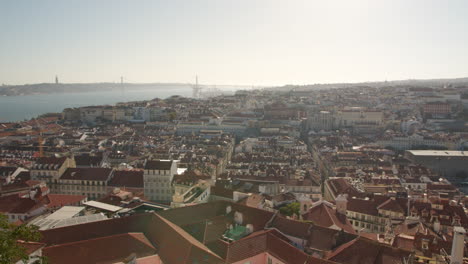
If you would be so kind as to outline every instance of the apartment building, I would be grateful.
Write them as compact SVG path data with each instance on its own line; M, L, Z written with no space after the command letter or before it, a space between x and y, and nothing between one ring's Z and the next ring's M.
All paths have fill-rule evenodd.
M144 178L144 190L145 196L149 199L154 201L167 202L171 202L173 193L171 184L174 176L177 174L177 167L178 161L172 160L146 160L145 162L143 180Z
M112 169L106 168L68 168L58 180L55 191L57 193L75 195L84 195L88 197L88 199L92 200L100 198L107 194L107 186L109 181L112 177L114 172Z
M73 157L41 157L36 160L31 167L30 171L30 175L32 180L37 180L46 182L52 193L56 193L59 187L57 185L59 179L66 170L70 168L76 168L76 164Z

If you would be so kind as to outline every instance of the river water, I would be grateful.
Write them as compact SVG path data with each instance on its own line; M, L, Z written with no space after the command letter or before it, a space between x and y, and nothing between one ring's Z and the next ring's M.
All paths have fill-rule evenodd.
M92 92L70 93L43 94L37 95L9 96L0 96L0 122L20 121L32 118L44 113L59 112L66 108L93 105L99 105L114 104L120 102L124 102L142 100L150 100L156 98L160 98L164 99L173 95L178 95L188 97L192 96L192 89L188 86L186 87L175 87L148 89L138 89L130 91L100 91ZM227 90L223 89L223 91L234 91L234 88L228 88Z

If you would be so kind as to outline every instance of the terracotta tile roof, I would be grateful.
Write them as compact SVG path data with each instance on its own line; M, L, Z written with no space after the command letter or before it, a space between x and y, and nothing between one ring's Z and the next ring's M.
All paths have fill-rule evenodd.
M192 236L199 241L203 243L205 237L205 233L207 228L206 221L203 221L199 222L182 226L181 227L181 228ZM223 230L223 234L224 232L226 230ZM222 233L221 233L219 237L218 238L220 237ZM226 228L224 225L224 229Z
M172 165L172 161L168 160L148 160L145 162L145 166L144 168L148 170L170 170Z
M371 240L363 237L359 237L342 245L332 252L327 258L327 259L341 263L360 264L384 264L403 263L404 258L408 259L411 252L406 250L396 248L380 243Z
M427 187L428 190L445 190L454 191L458 189L454 186L450 184L430 183L432 184L428 184Z
M11 195L0 197L0 213L23 214L25 214L34 210L40 207L41 207L45 206L41 203L28 198L23 198L16 194L12 194L14 195Z
M452 239L447 239L447 237L442 238L437 235L429 234L417 233L414 237L414 241L413 246L418 252L422 252L423 255L427 257L431 257L435 254L440 254L442 248L447 252L451 252L452 246ZM428 242L428 248L422 248L423 241ZM465 244L464 252L465 256L467 253L467 248Z
M350 233L355 234L355 230L345 215L338 213L335 209L330 206L332 205L328 205L324 202L317 205L313 205L311 209L307 213L303 215L303 219L311 221L315 224L324 227L332 227L333 225Z
M375 201L356 198L356 199L352 198L348 199L347 208L348 211L356 212L364 214L377 216L378 214L377 206L378 206Z
M160 215L166 219L179 226L183 226L196 223L199 223L211 218L221 215L225 214L226 210L227 203L220 201L200 204L192 206L179 208L175 208L170 210L160 211L156 213Z
M310 224L287 219L279 216L273 217L275 213L230 202L219 201L209 203L157 212L152 214L142 214L90 223L42 231L43 237L42 242L52 245L57 245L133 232L141 232L158 250L158 254L163 262L168 264L177 263L232 263L262 253L267 253L281 260L285 263L331 263L330 261L313 258L291 245L291 241L285 235L304 239L307 243L304 247L325 251L332 251L330 258L335 257L339 262L348 263L342 259L350 258L352 249L356 252L365 251L370 248L371 253L362 254L363 263L375 263L366 261L372 259L379 263L390 263L399 256L401 252L395 249L364 241L354 235L345 232ZM221 234L225 231L227 223L232 223L234 212L243 213L243 225L250 224L254 226L252 234L231 243L220 240ZM268 222L270 229L265 230ZM226 258L225 262L221 257Z
M119 187L144 188L143 179L143 173L145 173L141 170L134 170L130 171L118 170L119 171L114 171L114 175L110 181L109 179L108 186Z
M305 263L309 257L308 255L301 250L295 247L289 243L281 239L277 236L272 234L270 232L266 234L267 242L267 252L277 258L283 261L284 263L299 264Z
M34 242L18 241L17 243L24 248L25 248L26 252L27 255L31 254L36 251L44 247L45 245L44 243Z
M340 194L348 194L349 198L354 196L359 197L363 195L364 194L360 192L349 183L346 179L342 178L337 178L339 179L331 179L327 181L328 184L335 197L339 195Z
M30 186L27 182L21 181L16 181L15 179L15 182L5 185L1 186L1 191L3 194L4 195L8 193L18 192L25 191L27 192L30 188L31 187L35 185ZM2 184L1 181L0 184ZM30 182L29 180L28 182Z
M156 249L146 237L143 233L125 233L115 235L68 243L47 247L43 249L43 255L46 256L50 263L90 263L115 262L123 260L132 254L134 254L138 257L143 257L152 255L156 253Z
M378 206L377 209L379 209L396 212L405 213L405 209L401 207L399 203L396 200L392 199L388 199L388 200Z
M231 189L228 189L222 186L219 186L217 185L213 187L212 186L211 195L213 195L230 199L233 199L233 192L235 192Z
M196 261L201 264L204 263L208 264L223 263L222 259L202 244L179 227L158 215L153 214L140 214L127 217L111 219L107 220L41 231L42 235L42 242L51 245L56 245L102 237L131 232L143 232L150 242L158 248L158 253L164 263L172 264L181 263L191 263Z
M43 248L45 245L44 243L24 241L22 240L18 240L17 243L20 246L24 249L26 254L29 255ZM20 261L19 257L12 262L12 263L16 263Z
M49 194L45 196L48 200L47 207L50 208L55 208L70 205L74 205L79 204L82 202L86 201L87 197L88 196L79 195L75 195L55 194Z
M414 250L414 237L403 236L401 235L397 235L394 239L392 245L393 247L402 248L409 250Z
M206 244L217 240L224 234L228 226L233 222L231 218L223 215L215 217L206 220L201 223L197 223L196 225L184 226L183 228L190 234L195 237L201 242ZM201 240L197 238L196 234L199 229L199 231Z
M78 156L74 156L76 166L82 166L95 167L100 165L102 161L102 156L96 156L84 155L80 155Z
M425 222L429 222L431 217L431 213L439 217L439 222L440 220L441 225L445 225L452 226L452 222L455 216L460 217L460 222L463 227L468 228L468 218L463 209L462 205L451 205L447 202L438 203L443 206L443 209L433 209L430 203L412 201L410 204L411 210L412 212L416 212ZM439 215L444 215L449 216L449 219L443 219ZM423 211L427 211L427 216L423 216Z
M160 256L163 261L169 263L190 263L194 262L203 263L221 263L222 259L197 240L183 230L183 229L158 215L154 214L153 218L160 228L154 228L149 230L148 235L155 243L160 245Z
M239 212L243 214L243 224L252 224L254 232L264 230L265 226L269 223L268 228L274 228L287 235L308 240L311 247L325 250L329 250L337 246L337 242L349 240L355 238L355 235L346 233L342 235L340 231L284 218L280 216L273 217L275 213L239 204L220 201L216 202L196 205L188 207L180 208L157 212L162 216L192 233L200 240L204 229L203 221L214 219L223 215L232 219L234 212ZM226 215L226 208L231 205L231 212ZM215 243L209 242L210 245L220 246Z
M254 256L263 253L267 251L267 236L265 231L260 231L249 236L234 242L228 245L226 260L227 263L232 263L240 261Z
M105 181L109 178L111 173L112 173L112 169L106 168L68 168L63 174L60 178L60 180L76 180L99 181Z
M252 224L255 231L263 229L266 223L270 220L274 213L267 211L238 204L222 201L215 201L215 202L200 204L192 206L156 212L160 215L179 226L183 226L204 221L221 215L225 215L232 217L235 212L243 213L243 220L244 224ZM229 205L231 208L231 212L226 215L226 210Z
M352 234L346 232L328 228L317 226L313 226L310 230L307 239L307 247L315 250L328 251L335 249L335 248L356 238L356 235Z
M235 263L255 256L262 253L268 253L284 263L292 264L317 263L333 263L333 262L312 257L290 244L289 241L282 239L282 235L274 230L262 230L254 233L246 237L232 243L228 245L228 253L226 257L226 263Z
M361 231L359 234L360 236L370 239L370 240L379 241L380 234L378 233L372 233Z
M310 223L300 222L293 220L287 219L281 216L275 216L275 217L269 226L270 227L278 229L278 230L287 235L288 235L299 238L307 239L309 235L312 226Z
M401 234L412 236L415 236L415 234L420 232L423 233L431 232L430 229L425 226L421 220L421 219L414 220L406 219L406 220L399 224L393 228L393 231L396 235Z

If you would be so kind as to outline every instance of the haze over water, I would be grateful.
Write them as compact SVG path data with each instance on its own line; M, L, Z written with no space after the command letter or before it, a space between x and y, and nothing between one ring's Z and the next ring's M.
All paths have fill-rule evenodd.
M71 93L42 94L38 95L10 96L0 96L0 122L21 121L25 119L29 119L45 113L56 112L61 112L64 108L94 105L114 104L119 102L123 102L143 100L150 100L156 98L160 98L164 99L173 95L178 95L188 97L192 95L192 91L190 87L185 88L155 89L140 89L129 91L99 91L93 92Z

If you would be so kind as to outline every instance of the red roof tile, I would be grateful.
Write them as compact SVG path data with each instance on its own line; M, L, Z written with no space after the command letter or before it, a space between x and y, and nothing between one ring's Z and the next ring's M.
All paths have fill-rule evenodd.
M50 208L55 208L70 205L76 205L86 201L88 197L81 195L75 195L55 194L49 194L45 197L48 199L47 207Z
M172 165L172 162L174 161L166 160L147 160L145 163L145 169L150 170L170 170Z
M395 212L405 213L405 209L401 207L399 203L396 200L392 199L388 199L388 200L378 206L377 209L380 209Z
M40 202L27 198L23 198L17 195L18 194L14 194L12 195L0 197L0 213L23 214L25 214L34 210L44 205Z
M376 242L366 238L358 237L355 239L342 245L332 252L328 257L328 259L334 261L342 263L359 264L382 264L403 263L404 258L408 259L411 252L406 250L394 248L390 246Z
M181 228L158 215L154 214L140 214L127 217L113 219L71 226L42 231L42 242L51 245L55 245L108 236L130 232L143 232L150 242L158 248L158 252L163 262L169 264L197 262L201 264L222 263L222 259L194 238L189 235Z
M324 202L317 205L313 205L311 209L307 213L303 215L304 220L308 220L313 222L314 224L325 227L330 227L335 226L346 231L350 233L355 234L355 230L345 215L338 213L335 209L328 205Z
M255 256L262 253L267 253L282 261L284 263L292 264L317 263L333 263L333 262L312 257L292 245L280 234L274 230L262 230L254 233L246 237L232 243L228 245L226 260L227 263L232 263L241 261Z
M140 188L144 188L143 179L143 171L141 170L136 170L128 171L121 170L117 171L114 171L114 175L110 181L109 179L108 186L119 187Z
M112 169L106 168L68 168L63 174L60 178L60 180L76 180L99 181L105 181L109 178L111 173L112 173Z
M79 264L84 263L117 262L123 260L132 254L134 254L138 257L143 257L152 255L156 253L156 249L146 237L143 233L126 233L116 235L96 238L47 247L43 249L43 255L48 258L49 263L75 263Z

